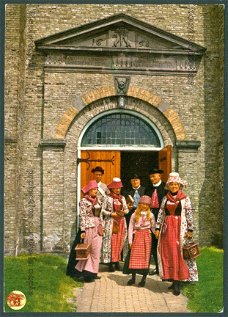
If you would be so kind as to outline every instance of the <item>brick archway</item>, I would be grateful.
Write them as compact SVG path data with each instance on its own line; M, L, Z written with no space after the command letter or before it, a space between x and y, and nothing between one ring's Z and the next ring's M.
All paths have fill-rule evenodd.
M178 115L175 110L171 109L169 105L165 104L161 98L147 90L134 86L130 86L128 91L127 96L139 99L144 101L156 108L163 113L163 114L171 124L176 135L177 140L184 140L186 136L184 128L182 123ZM76 116L80 110L76 108L71 106L63 115L60 119L56 127L56 139L64 139L71 124ZM114 87L110 86L105 86L107 87L102 87L98 89L93 90L89 92L85 95L81 97L84 107L100 99L108 97L115 96L116 94Z

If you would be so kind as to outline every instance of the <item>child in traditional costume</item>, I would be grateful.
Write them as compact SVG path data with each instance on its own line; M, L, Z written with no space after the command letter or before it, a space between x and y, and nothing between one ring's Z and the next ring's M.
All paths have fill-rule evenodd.
M136 274L142 275L142 278L138 285L140 287L145 286L146 278L149 272L150 259L151 255L151 251L152 239L151 232L154 232L155 226L155 219L150 209L151 198L145 195L140 198L138 206L136 210L132 215L130 220L128 232L128 240L130 249L124 265L124 269L123 273L128 274L132 273L132 278L128 281L127 285L131 285L135 284L136 280Z

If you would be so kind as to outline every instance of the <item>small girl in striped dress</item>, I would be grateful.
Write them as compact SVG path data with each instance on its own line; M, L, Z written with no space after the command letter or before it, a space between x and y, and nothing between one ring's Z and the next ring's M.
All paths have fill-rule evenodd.
M153 215L150 210L151 198L145 195L140 198L138 207L131 217L128 230L129 254L125 262L123 273L126 274L132 274L132 278L128 281L127 285L131 285L135 284L136 274L142 275L142 278L138 285L140 287L144 287L149 270L151 251L152 238L151 233L151 229L154 233L155 229L155 219Z

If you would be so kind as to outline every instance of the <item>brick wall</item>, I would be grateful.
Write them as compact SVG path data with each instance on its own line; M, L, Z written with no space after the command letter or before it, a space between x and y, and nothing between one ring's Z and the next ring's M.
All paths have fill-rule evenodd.
M223 47L224 43L223 22L223 6L208 6L203 10L204 20L204 30L205 44L207 50L204 62L204 114L205 121L204 125L205 143L205 170L203 182L200 193L200 205L199 207L201 220L200 225L200 229L204 234L204 238L202 237L203 242L205 238L206 243L216 240L218 235L222 232L223 224L223 212L224 208L223 199L223 152L223 127L224 119L223 96ZM209 225L213 222L213 226Z
M29 234L24 224L29 216L31 194L34 201L32 212L33 225L31 229L34 234L34 250L39 251L42 241L45 251L68 250L70 238L74 236L77 204L76 196L77 172L77 145L80 132L93 117L105 110L116 108L116 101L108 97L98 101L95 96L90 105L88 98L91 91L101 91L105 87L114 92L114 79L112 74L72 72L59 73L42 69L46 58L35 50L34 41L46 36L119 13L124 13L203 46L207 48L207 52L195 77L190 78L186 75L178 76L161 76L131 75L129 90L142 89L162 99L172 111L168 112L162 111L147 102L129 96L127 100L128 109L136 110L148 117L155 123L163 136L165 144L175 144L177 132L177 117L183 130L180 134L182 139L202 141L198 151L182 150L173 149L173 169L179 170L182 177L188 181L189 185L186 189L192 199L196 213L195 219L197 230L196 238L203 244L209 244L213 242L215 232L221 232L223 210L220 199L223 181L219 183L217 175L223 176L222 164L223 156L218 160L218 153L223 149L222 60L222 40L223 32L222 23L223 11L222 6L206 5L106 5L54 5L50 4L40 5L11 5L7 6L6 23L6 69L5 130L10 137L17 141L5 147L5 157L9 159L5 172L5 185L6 253L15 253L16 243L19 237L19 250L26 252L26 242ZM66 146L60 147L46 146L45 150L40 144L41 140L61 139L65 136ZM63 125L65 121L70 122L68 129ZM11 237L16 226L16 233L12 242ZM32 192L31 179L27 177L32 170ZM208 216L213 209L212 221ZM12 173L17 175L16 180L12 177ZM212 193L216 198L211 199Z

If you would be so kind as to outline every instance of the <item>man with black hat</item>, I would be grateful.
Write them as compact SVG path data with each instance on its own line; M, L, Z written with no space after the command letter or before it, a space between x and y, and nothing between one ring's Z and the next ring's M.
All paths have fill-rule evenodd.
M98 185L98 191L97 196L100 203L103 203L106 197L106 196L110 194L110 192L106 184L102 182L101 181L102 177L104 174L104 169L102 167L98 166L97 166L90 171L93 173L93 179L96 180L96 181Z
M131 187L125 190L124 195L127 201L128 205L129 213L125 215L126 220L127 224L127 228L128 228L130 219L132 214L133 214L136 209L137 208L140 197L144 195L145 189L142 185L141 187L141 177L137 174L132 174L130 177ZM131 203L130 198L133 198L133 200Z
M145 195L147 195L151 197L151 210L155 217L155 221L157 221L158 214L161 204L163 197L166 195L167 191L165 188L165 184L166 183L161 180L161 175L164 171L159 169L155 168L149 172L149 176L151 183L146 189L145 191ZM153 233L152 234L152 248L151 252L153 256L155 263L156 269L149 273L151 275L159 274L157 255L157 245L158 241Z

